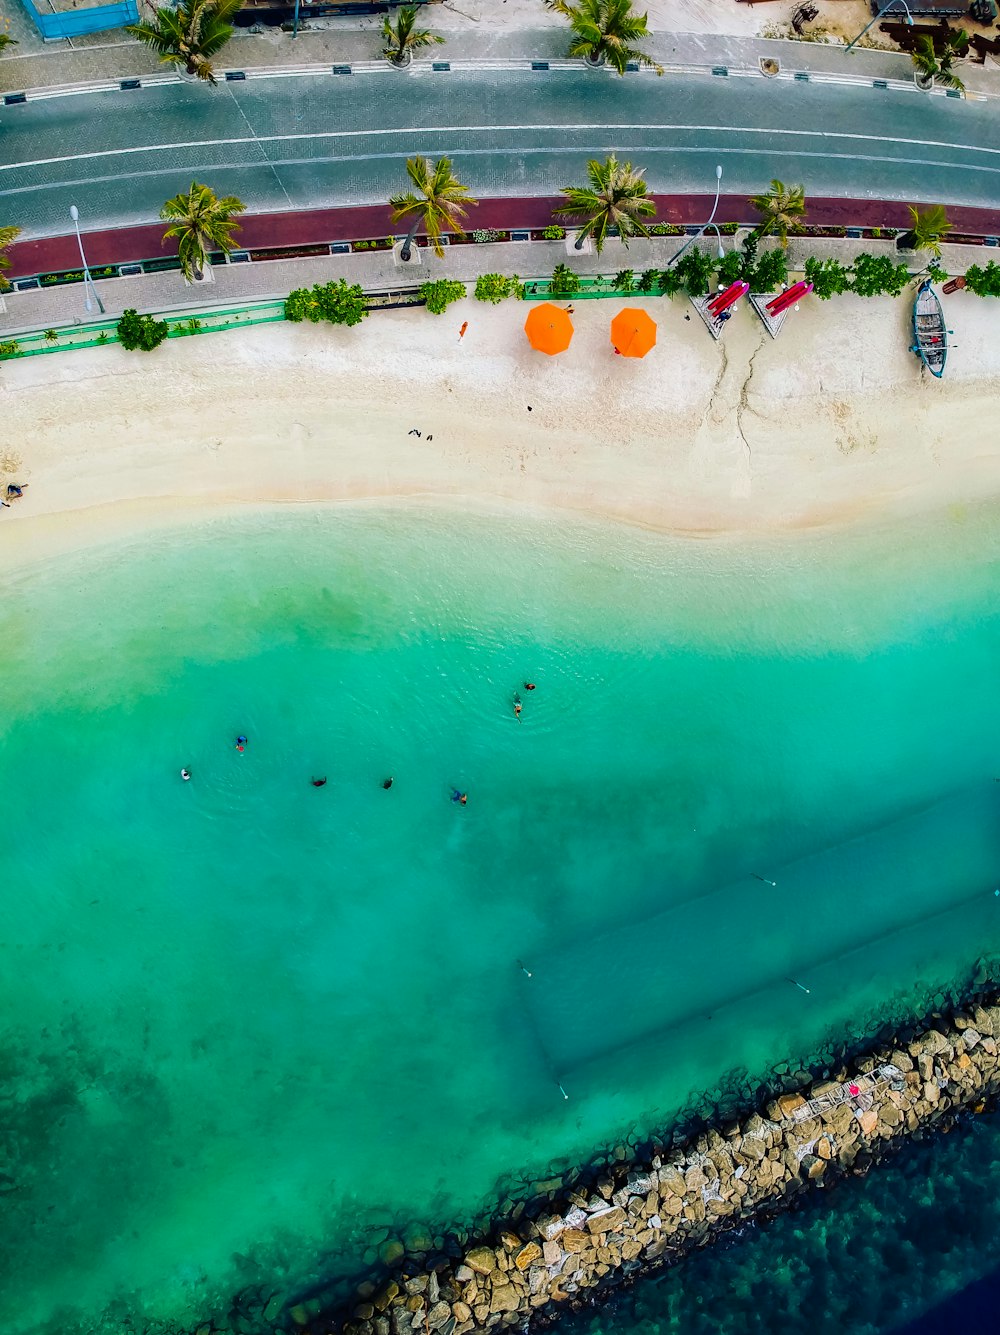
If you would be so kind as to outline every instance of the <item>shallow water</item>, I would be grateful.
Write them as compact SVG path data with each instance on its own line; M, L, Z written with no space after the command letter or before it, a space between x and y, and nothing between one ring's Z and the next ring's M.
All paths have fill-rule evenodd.
M256 1278L292 1292L322 1276L353 1272L388 1232L469 1218L501 1192L704 1103L780 1061L824 1060L832 1043L862 1032L894 1006L915 1005L1000 946L1000 899L996 899L1000 546L993 512L957 512L907 528L742 543L685 541L552 517L375 507L298 511L177 529L9 576L1 609L0 761L8 832L0 984L5 1209L0 1213L0 1331L61 1331L107 1309L109 1331L127 1310L192 1321Z

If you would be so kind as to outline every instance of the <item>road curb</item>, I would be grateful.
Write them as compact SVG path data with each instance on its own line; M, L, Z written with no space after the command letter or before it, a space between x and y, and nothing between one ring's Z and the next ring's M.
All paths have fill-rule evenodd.
M421 78L443 77L448 73L502 72L507 71L550 73L586 71L596 77L619 78L611 69L588 70L583 60L526 59L429 61L416 63L405 71L396 70L383 60L335 64L324 61L292 66L266 66L221 70L218 85L253 80L305 77L371 75ZM771 79L775 82L796 82L871 88L881 90L919 92L911 79L878 78L870 75L839 73L782 67L776 75L765 75L758 65L727 65L706 63L662 64L666 75ZM184 84L189 81L176 74L150 73L15 90L2 94L5 108L31 101L115 91L140 91L145 88ZM956 96L959 100L982 101L1000 97L1000 93L966 92L962 94L942 88L931 89L929 96ZM631 69L624 77L656 78L655 70Z

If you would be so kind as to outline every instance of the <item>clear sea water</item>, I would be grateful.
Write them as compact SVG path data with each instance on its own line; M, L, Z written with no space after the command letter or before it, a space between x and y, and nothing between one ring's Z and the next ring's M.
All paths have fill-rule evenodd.
M1000 696L1000 547L995 510L962 510L891 527L730 541L684 540L556 516L411 506L301 509L199 522L5 574L0 608L0 771L6 832L0 952L0 1331L7 1335L121 1331L129 1314L191 1324L250 1282L293 1294L327 1278L357 1274L386 1236L468 1222L500 1196L754 1085L776 1063L823 1065L835 1045L916 1008L1000 950ZM771 1260L798 1275L809 1249L797 1217L768 1230ZM669 1287L648 1286L637 1320L674 1328ZM717 1255L714 1285L744 1264L730 1248ZM985 1130L964 1153L1000 1157Z

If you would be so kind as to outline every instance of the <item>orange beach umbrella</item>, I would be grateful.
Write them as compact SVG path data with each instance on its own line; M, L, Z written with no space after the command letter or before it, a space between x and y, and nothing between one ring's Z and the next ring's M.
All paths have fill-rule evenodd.
M555 355L567 349L573 336L574 328L567 312L551 303L544 303L531 309L525 323L525 331L532 347L549 355Z
M611 341L617 352L624 356L633 357L644 357L656 344L656 324L646 312L640 308L622 309L613 319L611 325Z

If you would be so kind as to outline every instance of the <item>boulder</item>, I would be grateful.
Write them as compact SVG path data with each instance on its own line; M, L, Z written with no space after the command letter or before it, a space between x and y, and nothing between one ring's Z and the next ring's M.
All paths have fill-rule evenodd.
M452 1312L459 1324L471 1320L472 1314L471 1308L465 1303L461 1301L457 1301L452 1306Z
M822 1124L836 1135L843 1135L848 1131L854 1119L853 1111L850 1105L846 1103L842 1103L822 1114Z
M948 1041L939 1031L932 1029L922 1034L909 1045L909 1051L915 1058L924 1055L936 1056L951 1052L951 1046Z
M546 1240L542 1245L543 1261L546 1266L556 1266L561 1263L563 1255L562 1249L558 1243Z
M982 1035L971 1027L966 1029L962 1036L962 1041L967 1051L972 1051L982 1040Z
M587 1218L587 1227L591 1234L597 1234L616 1231L624 1225L626 1218L625 1212L619 1207L612 1206L595 1212Z
M575 1254L583 1252L589 1245L589 1235L576 1228L565 1230L560 1238L561 1247L568 1253Z
M686 1190L684 1177L672 1166L659 1169L659 1181L661 1189L661 1193L679 1197L683 1196Z
M540 1236L546 1240L553 1240L560 1234L567 1225L565 1221L559 1216L541 1216L536 1223Z
M911 1072L914 1068L914 1062L909 1054L899 1049L893 1051L890 1058L891 1064L895 1066L902 1072Z
M929 1080L924 1083L923 1090L923 1097L925 1101L933 1106L938 1104L940 1097L940 1089L936 1082Z
M701 1191L707 1184L708 1180L701 1167L697 1165L694 1165L686 1172L684 1180L686 1189L688 1193L693 1193Z
M493 1289L489 1310L491 1314L517 1311L520 1304L520 1299L516 1290L511 1285L501 1285Z
M470 1267L463 1263L458 1266L455 1271L455 1278L458 1283L465 1284L472 1280L474 1273Z
M427 1313L426 1320L427 1327L431 1330L440 1330L452 1316L452 1310L448 1303L440 1301L432 1306Z
M522 1272L542 1257L542 1249L537 1243L532 1241L525 1244L515 1255L515 1267Z
M744 1135L738 1145L739 1152L747 1159L753 1161L760 1161L767 1155L767 1147L763 1139L754 1135Z
M797 1110L806 1106L806 1100L800 1093L788 1093L780 1096L776 1102L777 1114L779 1118L790 1118Z
M388 1280L376 1293L372 1299L374 1306L378 1312L384 1312L398 1295L400 1291L399 1285L393 1280Z
M973 1011L973 1020L977 1030L981 1033L993 1037L1000 1036L1000 1007L976 1007Z
M815 1180L822 1176L825 1172L827 1165L826 1161L810 1153L806 1153L801 1160L800 1170L804 1175L810 1179Z
M900 1110L896 1107L894 1103L888 1102L883 1105L879 1111L879 1121L884 1125L890 1128L895 1128L901 1125L903 1119Z
M465 1264L480 1275L490 1275L496 1268L496 1257L492 1249L482 1246L473 1249L465 1255Z
M826 1160L830 1160L833 1154L831 1143L828 1137L822 1136L815 1144L814 1150L817 1157Z

